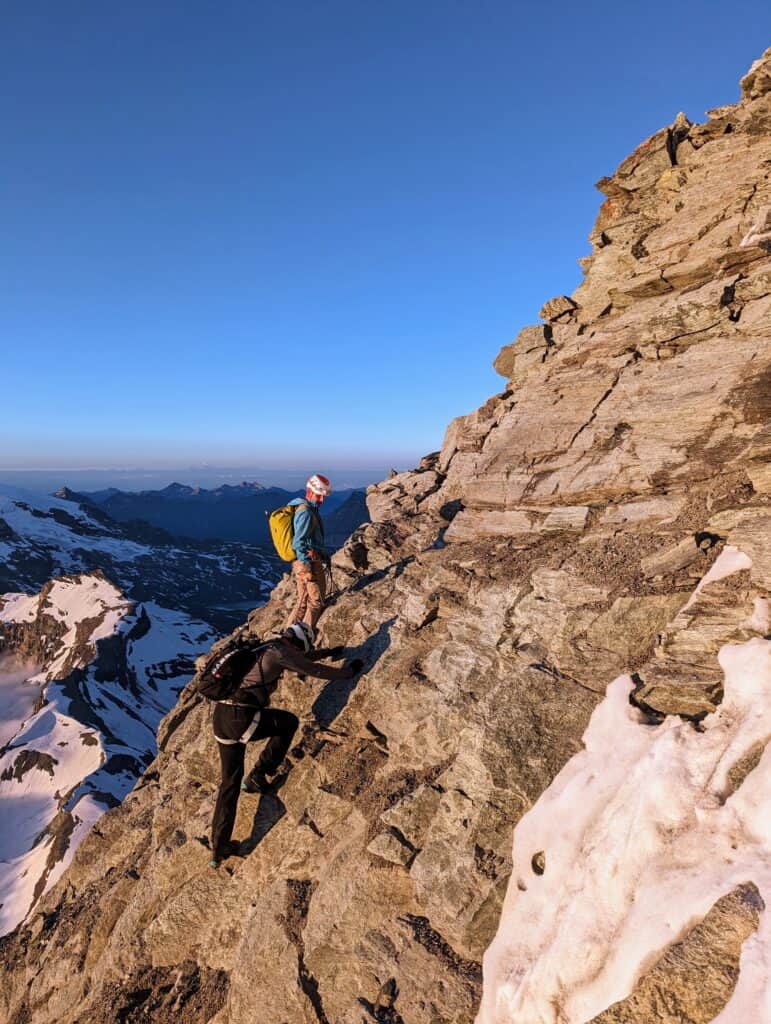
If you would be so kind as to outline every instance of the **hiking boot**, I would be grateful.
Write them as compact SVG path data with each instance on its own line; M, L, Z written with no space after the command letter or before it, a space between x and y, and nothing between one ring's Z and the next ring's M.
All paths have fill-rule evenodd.
M236 855L240 850L240 843L236 841L231 840L219 850L215 851L209 862L209 866L216 869L225 860L231 856Z
M241 788L244 792L252 794L263 793L269 792L270 784L264 772L260 770L254 769L242 782Z

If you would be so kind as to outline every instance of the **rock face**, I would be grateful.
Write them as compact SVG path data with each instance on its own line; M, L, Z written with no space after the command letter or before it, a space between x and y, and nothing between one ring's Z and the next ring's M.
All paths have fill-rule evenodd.
M12 929L62 873L84 835L107 809L118 805L156 754L155 733L161 719L192 674L194 658L211 644L214 634L207 624L150 603L136 605L100 574L91 574L53 580L37 595L9 594L0 596L0 808L3 824L0 840L0 935Z
M441 453L369 490L370 523L358 529L334 560L337 591L323 619L323 641L367 660L361 679L320 685L289 676L274 701L299 713L304 723L286 782L274 796L242 798L236 828L242 853L212 873L204 844L217 783L217 757L206 708L188 690L160 728L160 753L134 791L82 843L68 871L27 922L3 942L0 1005L12 1024L183 1019L191 1024L472 1024L558 1024L656 1022L762 1020L769 996L755 969L771 958L765 904L771 896L757 814L767 796L766 733L757 733L747 678L764 694L770 624L771 258L766 234L771 197L771 50L744 79L742 100L695 126L682 116L643 144L599 187L605 195L578 291L542 306L547 323L528 328L495 361L509 383L479 410L450 424ZM622 763L643 782L647 757L678 768L683 791L670 779L671 816L648 813L639 845L626 816L628 848L602 859L603 822L619 823L615 805L632 813L635 793L615 769ZM712 817L723 822L737 813L736 847L704 839L704 891L670 907L680 865L697 876L702 864L685 857ZM624 972L601 973L623 946L612 924L629 924L630 863L646 876L637 910L647 925ZM293 595L286 579L248 622L252 632L267 636L283 622ZM584 861L602 907L579 899ZM542 987L534 992L510 954L531 966ZM584 943L562 948L555 935L563 926ZM716 748L721 729L732 749L724 758ZM512 946L510 922L523 924Z
M758 966L749 950L768 950L771 938L765 903L771 893L771 833L769 829L771 749L763 754L771 729L771 643L757 636L721 648L718 661L726 679L721 708L698 725L671 715L659 723L629 704L635 681L623 674L611 684L585 735L583 752L572 759L514 832L514 868L498 935L485 957L485 991L479 1024L525 1020L614 1022L663 1020L712 1021L725 1007L725 1020L761 1020L770 982L765 962ZM727 546L714 566L730 577L748 569L747 561ZM740 968L743 941L749 938L746 964ZM746 633L758 632L757 626L747 623Z

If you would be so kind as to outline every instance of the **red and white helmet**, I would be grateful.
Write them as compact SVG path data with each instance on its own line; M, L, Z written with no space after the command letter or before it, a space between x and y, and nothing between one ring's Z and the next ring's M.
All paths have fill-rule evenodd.
M318 474L311 475L306 484L307 490L319 496L324 497L328 496L332 491L331 483L327 477Z

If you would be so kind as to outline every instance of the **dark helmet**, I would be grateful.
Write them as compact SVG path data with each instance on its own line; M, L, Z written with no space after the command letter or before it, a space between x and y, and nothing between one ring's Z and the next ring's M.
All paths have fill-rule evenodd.
M313 647L315 640L315 633L313 627L303 621L299 621L294 623L284 630L284 636L299 643L305 653L308 653Z

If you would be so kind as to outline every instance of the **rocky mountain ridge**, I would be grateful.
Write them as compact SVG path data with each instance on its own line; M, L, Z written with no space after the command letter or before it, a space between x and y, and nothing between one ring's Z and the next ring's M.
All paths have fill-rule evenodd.
M304 721L290 772L277 794L241 800L236 828L242 852L213 873L204 844L217 783L216 752L207 709L188 689L160 727L158 756L135 790L82 843L67 872L24 926L2 941L1 1005L9 1024L184 1020L197 1024L546 1024L739 1024L769 1016L768 815L771 551L771 49L742 80L742 98L694 125L680 114L599 183L604 196L581 287L542 306L542 324L526 328L495 360L507 386L478 410L451 423L441 452L369 489L370 517L333 559L338 589L322 620L323 641L366 659L360 680L316 686L290 675L275 697ZM266 637L283 622L293 595L286 580L249 619L249 630Z

